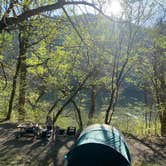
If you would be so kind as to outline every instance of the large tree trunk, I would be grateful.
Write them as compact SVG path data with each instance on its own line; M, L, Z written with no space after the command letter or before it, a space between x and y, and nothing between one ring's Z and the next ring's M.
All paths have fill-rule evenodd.
M161 109L160 114L161 132L161 135L166 137L166 85L164 72L165 71L163 66L161 66L161 71L164 71L158 76L160 76L160 87L161 85L159 94L160 96L160 108L161 106L160 111Z
M26 53L28 45L28 29L24 26L23 25L20 29L19 37L19 41L20 57L20 73L19 77L20 75L19 86L19 90L18 107L18 111L19 115L18 120L20 121L24 121L25 117L25 103L26 87L26 78L27 70L26 57Z
M26 87L26 75L27 71L26 66L26 57L24 54L21 58L20 74L19 90L19 94L18 105L19 121L24 121L25 117L25 103Z
M26 80L26 74L27 70L26 59L26 50L28 42L28 36L26 30L26 28L21 28L19 31L19 56L17 62L15 74L13 78L12 90L11 93L10 97L8 110L6 119L9 120L11 116L13 104L16 89L16 85L18 76L20 77L19 84L19 98L18 105L19 121L24 121L25 113L24 107L25 103L25 98Z
M160 119L161 125L161 135L166 137L166 89L165 74L165 69L166 69L165 67L166 63L162 63L161 70L162 71L164 71L159 75L160 77L160 84L161 86L160 93L161 109ZM166 62L165 60L164 62Z
M55 10L62 9L63 6L72 5L81 5L90 6L94 8L96 10L102 13L100 9L96 7L96 5L95 4L84 1L72 1L58 0L58 1L52 4L51 4L40 6L34 9L31 9L24 11L17 16L18 17L12 16L8 15L11 17L6 17L7 15L5 11L5 15L3 17L1 16L2 19L0 21L0 33L2 33L2 31L6 29L10 26L15 25L17 25L26 20L30 17L37 15L44 12L51 11Z
M164 107L163 111L160 112L160 116L161 130L161 136L162 136L166 137L166 105L165 108Z
M158 47L156 48L156 52L154 52L154 58L153 56L154 63L153 61L154 78L153 85L156 97L156 101L159 107L159 113L161 129L161 134L162 136L166 136L166 84L165 77L166 61L164 57L164 54L163 49L162 49Z

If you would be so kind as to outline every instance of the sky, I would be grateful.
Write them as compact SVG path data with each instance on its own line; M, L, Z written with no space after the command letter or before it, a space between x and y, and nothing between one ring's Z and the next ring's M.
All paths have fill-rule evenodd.
M138 17L138 12L141 19L143 25L148 26L154 25L164 14L164 10L166 16L166 0L129 0L131 2L130 4L130 7L129 6L124 5L124 0L105 0L106 3L105 4L102 8L103 12L107 15L114 18L118 18L128 19L130 18L126 18L129 17L132 15L133 17L132 19L134 24L134 18ZM99 13L92 8L93 7L89 7L82 5L78 5L80 6L74 6L73 8L70 6L70 11L67 7L69 14L71 9L73 9L73 11L78 14L87 13L95 14ZM127 9L128 11L128 13L126 17L124 14ZM132 6L132 13L131 10L130 12L131 8ZM140 13L139 11L138 9L140 9ZM93 0L88 0L91 1ZM103 0L99 0L101 1Z
M163 12L165 9L165 16L166 14L166 0L127 0L134 3L130 3L130 5L133 9L133 11L132 13L134 17L133 18L138 14L138 9L140 6L140 13L144 13L142 12L144 11L145 15L142 15L142 22L144 19L143 17L147 17L147 15L150 15L150 18L146 21L145 25L148 26L152 24L152 25L164 15L164 12ZM83 0L85 1L92 2L96 4L100 7L99 4L103 4L103 1L105 1L105 3L102 7L103 12L107 15L114 18L121 18L126 19L126 16L124 16L124 11L127 7L128 9L129 17L131 14L129 13L130 9L130 8L123 4L125 0ZM69 5L71 6L65 6L66 10L67 10L69 15L72 15L74 11L74 13L79 15L85 13L97 14L98 12L91 7L90 7L83 5L79 5L75 6ZM57 10L53 12L48 12L46 13L52 16L62 15L63 13L63 11L61 10ZM3 11L2 8L3 10L2 0L1 2L1 12ZM144 6L146 6L146 9L144 10ZM74 0L77 1L79 0Z

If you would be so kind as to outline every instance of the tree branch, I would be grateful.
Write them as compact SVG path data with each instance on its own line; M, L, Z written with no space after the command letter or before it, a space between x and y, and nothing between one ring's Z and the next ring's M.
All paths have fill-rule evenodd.
M83 127L83 123L81 115L81 112L76 103L74 100L71 100L72 103L75 109L75 113L78 113L76 114L75 115L76 119L78 124L79 124L80 129L82 132ZM77 118L78 115L78 120Z
M42 6L35 9L28 10L24 12L16 17L9 17L4 19L2 18L0 22L0 32L1 34L2 30L4 30L9 26L20 23L28 18L39 14L44 12L51 11L55 10L60 9L64 6L67 5L84 5L92 7L101 13L103 12L98 8L95 5L95 4L87 2L82 0L83 1L71 1L67 2L63 1L59 1L53 4L49 5Z
M0 65L2 69L3 75L5 79L5 84L2 90L6 90L5 89L7 86L7 77L5 72L3 63L0 61Z
M40 63L31 65L26 65L27 68L32 67L37 67L48 63L48 60L51 58L47 58L46 60Z
M74 24L71 19L64 7L62 7L63 10L67 18L74 29L82 42L86 45L86 43L85 43L83 38L79 32Z
M77 94L82 88L90 76L92 75L93 71L91 71L84 79L79 86L75 91L66 101L62 106L57 112L53 120L53 122L54 124L57 120L59 116L63 111L66 106L72 101Z
M29 44L26 48L29 48L39 43L43 40L47 38L49 35L46 35L33 42Z

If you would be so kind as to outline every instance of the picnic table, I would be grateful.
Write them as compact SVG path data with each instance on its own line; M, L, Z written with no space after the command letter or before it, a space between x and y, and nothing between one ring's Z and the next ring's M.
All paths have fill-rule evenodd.
M18 129L16 137L19 138L23 136L29 136L34 137L38 135L41 129L41 128L38 124L32 123L26 122L28 123L22 123L17 126L17 130Z
M17 130L16 137L18 139L22 137L31 137L39 139L47 139L52 137L54 140L55 135L62 135L75 136L76 132L76 127L70 126L67 128L67 130L63 128L61 128L58 126L54 127L56 128L49 129L46 125L42 125L37 123L27 122L23 123L22 123L17 126Z

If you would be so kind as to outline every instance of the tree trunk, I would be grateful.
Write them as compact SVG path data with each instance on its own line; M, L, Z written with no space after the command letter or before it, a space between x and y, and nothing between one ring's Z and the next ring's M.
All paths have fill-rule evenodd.
M20 76L19 89L19 97L18 101L19 99L18 104L20 105L18 105L19 121L24 121L25 117L25 103L26 87L26 75L27 71L26 66L26 57L24 54L21 58L20 72Z
M163 110L160 112L160 116L161 130L161 136L166 137L166 106L161 106L164 108L160 108Z
M110 114L113 104L114 100L115 89L112 90L112 91L110 100L109 105L106 111L105 120L105 124L109 124L109 119L111 115Z
M160 72L160 86L161 84L160 93L160 99L161 105L160 103L161 107L160 119L161 125L161 135L165 137L166 137L166 86L165 77L164 70L165 72L164 68L165 70L164 66L160 67L162 68L161 71L163 71L162 74ZM162 65L164 65L163 63Z
M6 118L6 120L10 120L13 106L13 103L15 95L17 80L18 76L20 67L20 57L19 55L17 62L15 74L13 78L12 89L10 96L8 110Z
M1 34L3 30L8 29L8 27L13 25L17 25L24 21L33 16L38 15L41 13L55 10L62 9L63 6L70 5L68 6L73 5L83 5L92 7L96 10L100 12L102 11L98 8L97 7L94 3L90 3L85 1L72 1L58 0L58 1L52 4L51 4L40 6L34 9L30 9L19 14L17 17L13 16L7 17L5 15L5 19L3 16L2 19L0 21L0 32ZM105 15L104 16L107 18Z
M89 119L92 119L94 115L95 111L96 99L96 88L93 84L92 86L91 93L91 108L89 112L89 116L88 114Z
M84 130L83 129L83 123L81 115L81 112L76 103L73 99L72 102L74 106L78 116L79 126L80 131Z
M26 57L26 53L28 45L28 31L29 31L23 24L21 28L20 27L19 39L19 43L20 59L20 73L19 77L20 75L19 86L19 91L18 106L18 110L19 116L18 114L18 119L20 122L24 121L25 117L25 103L26 87L26 78L27 70Z
M162 48L161 45L157 45L159 44L153 46L156 50L155 49L153 56L153 72L154 76L153 86L155 94L157 105L158 103L159 114L161 129L161 135L166 137L166 84L165 77L166 65L165 54L165 49ZM161 28L159 32L158 31L158 36L163 35L165 38L165 34L164 36Z

